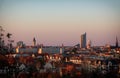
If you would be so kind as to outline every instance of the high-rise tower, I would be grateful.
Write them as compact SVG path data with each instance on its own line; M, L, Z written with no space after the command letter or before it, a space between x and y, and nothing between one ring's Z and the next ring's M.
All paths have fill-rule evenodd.
M85 33L81 35L80 47L82 48L86 48L86 31Z

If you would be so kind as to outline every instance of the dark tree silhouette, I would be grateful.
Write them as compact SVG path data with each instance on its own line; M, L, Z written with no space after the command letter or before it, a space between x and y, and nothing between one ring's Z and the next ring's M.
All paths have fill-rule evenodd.
M9 46L5 45L4 34L5 30L1 27L3 26L0 26L0 54L4 55L8 53L9 53L10 50L12 50L12 43L15 41L10 39L12 35L13 34L9 33L5 34L8 39L9 45L7 45Z
M12 35L11 33L7 33L7 35L6 35L8 39L10 39Z

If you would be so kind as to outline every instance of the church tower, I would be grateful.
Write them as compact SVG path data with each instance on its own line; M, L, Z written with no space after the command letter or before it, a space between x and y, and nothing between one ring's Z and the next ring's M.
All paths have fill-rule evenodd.
M64 50L64 45L62 43L62 46L60 48L60 54L62 54Z
M34 36L33 41L33 46L36 46L36 40Z

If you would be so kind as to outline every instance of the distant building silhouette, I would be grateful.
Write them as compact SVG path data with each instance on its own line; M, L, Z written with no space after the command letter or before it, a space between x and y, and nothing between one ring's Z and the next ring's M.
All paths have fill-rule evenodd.
M60 54L64 53L63 52L64 45L62 43L62 46L60 48Z
M117 35L116 38L115 45L114 46L110 46L111 49L120 48L118 44L119 44L118 41Z
M33 41L33 46L36 46L36 40L34 36Z
M20 53L25 54L23 53L27 54L25 53L32 54L36 54L36 53L40 54L44 53L53 54L60 54L64 53L64 48L63 48L59 46L45 46L37 48L38 47L32 47L28 46L30 47L24 47L26 48L20 47L22 48L17 47L16 49L16 53Z
M86 31L85 33L81 35L81 39L80 44L81 42L80 47L81 48L86 48Z
M19 41L18 43L17 41L17 47L23 47L24 45L23 41Z
M90 49L91 47L91 40L88 40L87 43L87 49Z

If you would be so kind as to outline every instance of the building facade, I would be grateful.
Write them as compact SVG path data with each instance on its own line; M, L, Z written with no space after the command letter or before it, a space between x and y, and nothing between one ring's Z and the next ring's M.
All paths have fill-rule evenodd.
M80 48L86 48L86 31L85 33L81 35L80 46Z

